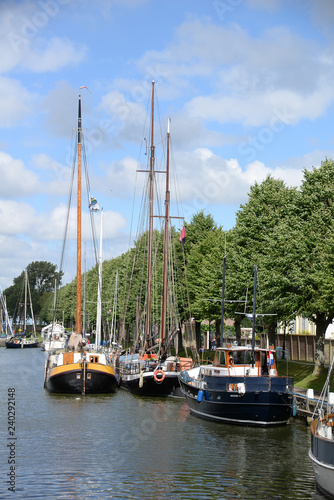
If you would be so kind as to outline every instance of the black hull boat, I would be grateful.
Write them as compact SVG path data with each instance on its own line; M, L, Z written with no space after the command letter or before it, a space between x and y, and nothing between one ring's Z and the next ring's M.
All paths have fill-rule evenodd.
M199 417L215 421L244 425L267 426L286 424L291 416L293 401L293 378L286 376L280 377L277 372L274 347L266 349L255 346L256 291L257 281L257 267L254 266L254 287L252 323L252 344L248 346L229 345L217 348L213 364L195 367L180 374L180 382L182 390L187 400L191 413ZM221 333L221 338L223 339L225 260L224 256L223 267L223 287Z
M15 349L28 348L37 348L38 346L38 341L36 340L32 340L24 338L17 338L13 337L9 339L5 342L6 349L7 348Z
M178 377L177 375L167 373L163 381L157 382L154 378L155 374L151 373L144 373L141 379L139 375L129 375L121 379L121 387L136 395L153 397L158 396L163 397L176 395L175 394L180 387Z
M252 361L252 347L235 347L218 348L216 362L212 365L203 365L181 373L180 380L182 390L187 400L191 414L196 416L214 421L245 425L266 426L286 424L290 417L293 401L293 379L289 377L278 377L273 357L274 350L254 348L254 367Z
M57 350L49 350L45 367L44 386L49 392L69 394L95 394L115 392L118 382L114 365L109 355L101 346L96 334L95 348L91 348L86 338L81 332L85 332L85 328L81 328L82 318L81 310L82 302L81 276L81 184L82 148L84 144L82 140L81 96L79 92L78 113L76 169L77 173L77 267L76 290L76 333L72 333L65 348ZM98 285L97 314L97 325L101 325L101 282L99 273ZM100 245L99 272L102 264L101 243Z
M285 377L273 380L268 377L217 377L213 376L205 378L205 390L201 389L184 373L180 379L182 388L187 400L191 413L199 417L219 422L224 422L247 425L270 425L285 424L291 415L292 394L286 392L288 382ZM290 388L292 393L293 384Z
M105 353L85 348L85 340L80 338L80 346L73 351L69 350L60 350L50 353L47 359L45 370L45 378L44 387L50 392L68 394L77 394L110 393L115 392L118 385L118 380L115 369L110 359Z
M116 391L117 383L115 374L111 371L104 373L99 370L93 369L88 365L84 371L81 364L74 364L68 367L65 373L58 373L56 368L44 385L49 392L67 394L79 394L112 393Z
M39 344L36 333L35 323L32 305L30 287L28 278L27 268L24 272L24 304L20 304L20 306L23 306L23 311L21 311L20 318L21 327L18 331L21 333L14 333L10 324L6 307L1 294L1 304L4 309L7 322L10 330L10 334L7 338L5 344L6 348L14 349L29 348L37 348ZM32 321L33 331L27 333L27 304L28 294L30 299L30 314Z
M119 366L119 375L120 387L134 394L141 396L156 397L164 397L168 396L179 397L184 397L180 387L179 376L181 370L192 365L192 360L187 358L179 358L175 357L167 358L165 362L159 363L157 356L147 357L150 355L136 356L126 355L120 357Z
M143 265L147 267L147 280L143 282L142 305L137 298L136 313L136 324L133 345L129 354L120 357L117 361L120 386L134 394L142 396L165 396L183 397L179 382L179 373L184 368L183 361L186 360L188 367L193 365L192 358L181 358L177 355L171 356L171 347L180 327L180 314L174 278L178 275L175 265L171 256L177 253L169 247L173 239L170 234L170 222L171 218L170 213L169 165L170 121L168 121L166 152L166 170L155 170L154 121L154 82L152 82L152 93L150 137L151 141L149 165L147 170L137 170L148 174L148 185L144 192L149 194L149 200L142 205L148 210L147 217L148 228L147 239L147 249L142 253ZM153 284L159 284L159 280L155 277L159 275L159 252L153 248L154 234L152 221L157 218L164 218L162 262L162 287L155 290L154 295ZM164 215L155 212L160 204L156 199L157 193L155 178L156 173L165 173L165 198ZM161 295L161 306L160 313L156 314L156 305ZM185 228L179 240L185 242ZM143 315L140 311L140 307L146 310Z

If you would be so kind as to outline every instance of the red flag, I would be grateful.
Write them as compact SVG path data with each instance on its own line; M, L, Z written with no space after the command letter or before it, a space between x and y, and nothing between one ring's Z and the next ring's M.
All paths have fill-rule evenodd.
M184 245L186 238L186 236L185 227L183 226L180 237L179 236L179 240L182 246Z

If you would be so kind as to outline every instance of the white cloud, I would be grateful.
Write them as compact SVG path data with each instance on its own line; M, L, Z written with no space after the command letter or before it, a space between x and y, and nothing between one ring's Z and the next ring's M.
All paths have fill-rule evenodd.
M38 215L33 207L27 203L10 200L0 200L0 225L2 234L11 235L20 234L29 237L35 234L37 226L39 228L43 216Z
M65 37L57 37L43 38L49 25L61 12L63 7L57 0L49 2L39 2L23 1L16 5L12 2L1 2L0 7L0 50L2 55L0 63L0 72L7 71L19 66L34 72L40 72L49 71L54 72L70 64L79 64L86 55L86 47L82 44L78 44Z
M127 100L121 92L117 91L112 91L102 97L99 109L104 111L111 118L105 122L104 129L113 128L117 128L117 136L121 139L125 139L138 142L138 139L141 135L147 114L141 102Z
M295 123L304 118L314 119L322 115L334 99L334 90L328 83L334 75L334 62L327 50L313 40L305 39L284 27L275 27L264 31L255 36L236 25L229 27L216 25L198 20L190 20L185 22L178 28L173 41L167 48L161 51L148 51L137 63L138 69L147 67L156 68L162 79L162 87L170 86L174 88L178 85L181 92L189 92L183 81L191 79L193 88L189 95L199 94L185 103L185 110L193 118L199 117L203 120L214 120L219 123L240 122L247 126L261 126L267 124L275 116L275 112L288 108ZM205 94L202 87L202 79L205 79L207 86Z
M23 85L18 81L11 78L0 76L0 127L9 128L20 122L24 124L27 117L33 114L32 106L36 100L36 94L32 93L25 89Z
M37 73L50 71L51 72L56 72L60 69L66 66L71 65L77 66L81 63L85 56L87 51L85 46L75 43L68 39L64 38L54 38L50 40L45 40L41 43L41 47L38 49L33 48L25 54L25 56L21 63L23 67Z
M242 169L237 159L233 158L228 160L218 156L208 149L202 148L193 152L183 153L178 153L176 157L176 163L182 165L182 169L178 172L179 190L182 196L182 201L188 206L193 206L195 211L204 208L210 210L210 206L225 204L240 204L246 201L250 188L255 182L260 183L269 175L282 180L290 187L294 186L298 187L302 181L304 168L310 169L314 165L319 165L313 160L323 160L326 155L322 152L318 152L317 157L310 155L300 158L295 158L293 162L283 165L271 167L257 160L248 164ZM171 196L176 197L174 192L171 188Z
M1 179L0 188L0 196L5 198L14 197L21 197L35 193L40 187L38 176L33 172L26 168L22 160L12 158L9 154L0 151L0 175Z
M144 182L144 174L137 174L137 170L139 166L137 161L129 156L125 156L121 161L115 161L104 168L104 172L102 177L95 177L95 187L100 191L107 195L113 195L118 197L131 199L134 193L135 184L139 181L139 185L142 186ZM140 180L140 176L143 176L143 180ZM146 168L146 165L142 167Z

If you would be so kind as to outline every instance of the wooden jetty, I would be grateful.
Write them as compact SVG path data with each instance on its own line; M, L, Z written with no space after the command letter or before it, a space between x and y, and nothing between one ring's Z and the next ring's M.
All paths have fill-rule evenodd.
M313 389L307 389L295 387L294 390L294 394L293 417L302 417L306 418L308 423L312 422L314 412L320 398L320 393L313 391Z

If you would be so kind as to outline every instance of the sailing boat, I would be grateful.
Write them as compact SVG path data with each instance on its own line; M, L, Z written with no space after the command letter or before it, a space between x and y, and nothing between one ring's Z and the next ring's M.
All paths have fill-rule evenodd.
M20 333L13 334L11 331L11 336L7 338L6 343L5 341L6 348L34 348L38 347L38 341L36 335L36 331L31 298L30 290L30 286L28 280L28 274L26 269L24 272L24 297L23 324L19 331ZM33 326L33 331L34 337L27 335L27 304L28 294L29 292L30 306L30 312L32 320Z
M121 387L135 394L143 396L179 396L179 373L183 368L192 366L192 359L175 356L168 356L168 348L172 339L178 332L178 327L174 326L173 330L167 335L167 312L168 278L169 232L170 220L169 161L170 133L168 120L167 143L166 181L165 196L164 233L163 275L162 298L159 339L152 346L153 330L151 313L152 305L152 289L153 273L152 269L153 257L153 218L158 217L153 214L154 207L155 150L154 141L154 88L155 84L153 80L152 85L151 120L151 138L149 171L143 170L138 171L149 173L149 208L148 227L147 274L146 309L145 332L143 336L145 344L136 354L133 347L131 352L120 357L118 361L119 378Z
M10 332L10 336L14 336L8 314L6 302L6 299L2 292L1 287L0 289L0 296L1 318L1 338L7 338L8 336L8 331Z
M42 328L41 335L43 339L41 347L43 351L49 351L53 349L59 349L64 348L67 340L67 335L64 327L62 324L53 322Z
M275 352L273 348L264 349L255 346L256 291L257 277L257 267L254 266L254 285L252 327L252 346L235 346L217 347L216 352L216 357L212 365L202 365L181 373L180 380L182 390L187 400L191 413L196 416L218 422L231 423L245 425L266 426L286 424L291 414L293 399L293 378L286 376L278 376L275 358Z
M51 323L41 329L41 335L43 339L41 347L45 351L49 351L53 349L59 349L64 348L68 337L65 331L63 324L57 323L54 319ZM54 313L56 310L56 292L57 286L55 281L54 306Z
M49 392L64 393L80 393L84 394L95 393L110 393L115 391L117 384L117 379L114 367L110 359L100 348L97 341L94 349L90 348L87 340L81 333L81 161L82 145L81 104L81 96L79 92L78 114L77 147L77 262L76 305L76 333L72 333L66 348L50 352L46 362L45 369L44 386Z
M318 415L312 422L310 427L311 433L311 444L309 453L317 485L321 490L332 498L334 497L334 435L333 431L334 423L334 415L333 411L334 401L334 393L330 393L330 382L333 370L334 356L333 356L326 380L313 416Z

